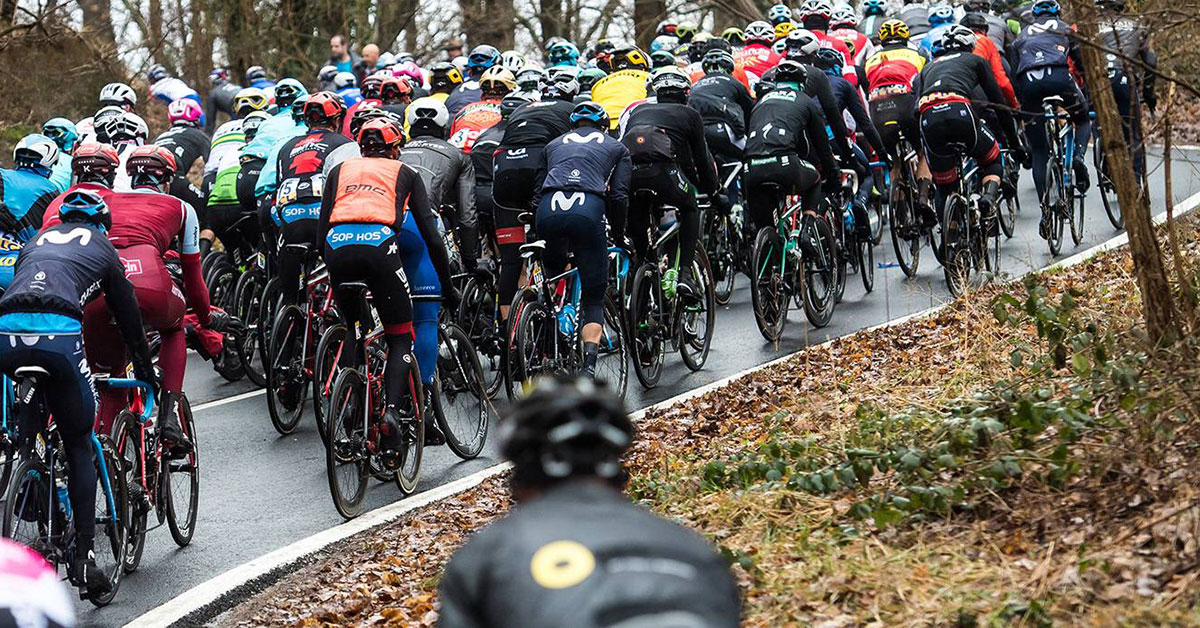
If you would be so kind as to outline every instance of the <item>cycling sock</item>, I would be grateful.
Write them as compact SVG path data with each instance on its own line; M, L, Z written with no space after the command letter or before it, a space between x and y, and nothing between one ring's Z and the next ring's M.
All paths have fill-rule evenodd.
M594 368L598 360L598 355L599 347L597 343L587 342L584 345L584 366L587 367Z
M388 346L388 355L385 370L385 394L388 405L396 405L404 398L405 389L408 385L408 377L413 357L411 353L412 345L412 336L409 332L402 334L386 334L385 338Z

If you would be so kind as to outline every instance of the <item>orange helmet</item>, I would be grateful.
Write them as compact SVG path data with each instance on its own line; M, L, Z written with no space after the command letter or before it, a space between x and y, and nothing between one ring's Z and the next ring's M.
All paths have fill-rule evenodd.
M357 136L357 141L363 154L367 156L390 156L395 149L399 147L403 139L402 131L390 118L382 117L368 120L360 129Z

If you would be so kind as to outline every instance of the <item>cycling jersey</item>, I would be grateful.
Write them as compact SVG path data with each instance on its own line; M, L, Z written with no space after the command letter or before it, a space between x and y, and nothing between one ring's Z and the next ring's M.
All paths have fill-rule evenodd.
M702 193L709 194L716 192L719 186L712 159L705 140L703 119L697 111L684 104L648 102L634 108L629 112L625 128L626 136L637 127L647 127L660 130L669 137L674 162L681 171ZM638 159L635 150L631 150L634 160Z
M470 153L475 142L483 131L498 123L502 117L498 100L482 100L465 105L455 117L450 130L449 142L466 153Z
M728 74L708 74L695 82L690 92L688 105L700 113L706 126L720 121L728 124L736 137L743 137L745 133L745 124L753 107L754 101L746 87Z
M862 65L865 60L871 56L874 52L875 47L870 38L857 30L849 28L837 29L828 32L832 37L841 41L845 44L851 55L852 59L852 65L857 66Z
M912 93L912 83L926 63L926 58L913 49L901 44L886 45L867 60L864 66L868 84L867 88L868 100L875 101L891 97L896 95Z
M286 207L299 204L319 204L324 187L325 176L332 168L345 160L360 156L357 144L336 131L325 129L313 129L304 134L284 141L280 146L276 172L277 186L275 204L282 219ZM315 210L308 218L318 218Z
M266 159L274 145L285 139L293 136L297 133L300 126L293 118L290 107L277 113L268 119L262 122L252 140L244 146L241 152L242 157L247 157L261 159Z
M847 123L847 132L852 135L856 130L864 135L869 145L881 156L887 154L881 139L865 107L859 92L850 83L840 76L829 76L831 89L844 118L848 118Z
M363 100L363 97L361 91L358 87L347 87L335 92L343 101L348 108L354 106Z
M154 140L154 144L166 148L172 152L175 157L178 176L185 176L191 169L197 160L203 159L207 160L209 156L211 140L205 132L193 126L180 124L173 126L161 134Z
M1025 27L1012 45L1012 55L1016 60L1013 76L1019 76L1034 69L1046 67L1069 67L1073 73L1081 66L1081 58L1078 46L1072 42L1074 28L1062 20L1051 18L1033 23Z
M549 489L534 499L517 506L508 516L477 534L451 558L439 586L441 605L439 623L446 628L470 628L486 626L519 626L526 628L617 626L644 628L651 626L685 626L697 628L732 628L739 625L739 592L727 564L704 539L689 530L634 505L618 492L589 481L570 481Z
M480 101L482 96L478 81L467 81L452 91L446 98L444 102L451 117L454 118L467 105Z
M909 27L911 39L917 44L927 34L930 29L930 25L928 19L928 4L921 2L907 3L898 11L898 18Z
M987 24L987 36L993 43L998 50L1003 51L1008 50L1015 36L1015 35L1009 27L1005 19L989 12L972 12L968 11L964 16L974 14L981 15Z
M219 111L232 118L236 118L236 112L234 106L235 95L242 89L239 85L223 80L216 84L209 90L205 114L206 118L205 131L211 134L216 127L216 117Z
M1004 104L1004 98L987 62L981 57L972 53L953 53L938 58L925 65L914 83L914 90L919 95L918 104L919 110L923 112L934 105L946 102L962 102L970 104L975 88L981 88L989 101L998 104ZM1008 113L1002 112L1006 118Z
M742 66L750 79L750 89L768 71L774 68L784 58L769 46L754 43L734 52L735 64Z
M48 206L60 193L59 188L43 174L25 169L0 169L0 234L23 244L28 241L39 229Z
M598 80L593 86L591 92L592 100L601 105L607 113L610 119L610 128L616 129L622 113L632 102L646 98L646 83L650 74L641 70L627 69L614 72Z
M152 84L149 88L151 97L157 99L166 104L169 104L177 100L184 98L189 98L195 100L199 105L200 101L199 94L180 79L176 77L165 77Z
M1006 65L1004 61L992 40L987 37L977 37L974 54L983 57L988 63L1000 89L1004 95L1006 103L1011 107L1016 108L1020 107L1012 84L1007 74Z
M207 201L208 206L237 203L237 178L240 171L240 153L245 143L240 120L231 120L221 125L213 136L208 157L205 163L204 177L208 194Z
M942 33L956 25L951 23L949 24L941 24L931 27L924 38L921 39L918 44L921 51L928 55L932 55L932 44L939 39Z
M472 160L459 149L441 138L422 136L411 140L401 149L400 160L413 169L421 176L432 208L439 213L458 237L462 259L473 264L478 257L478 223L475 201L475 176Z
M753 162L753 158L791 154L810 162L819 162L822 171L828 176L837 170L829 144L826 138L825 119L820 107L814 99L793 87L781 87L766 94L753 109L748 127L747 145L745 151L748 161Z
M66 151L60 151L59 157L52 169L49 179L53 182L60 192L65 190L71 185L73 178L72 163L72 155Z
M539 191L533 202L536 207L542 195L555 191L572 193L581 192L607 198L608 215L613 218L615 233L619 236L624 232L621 228L628 201L631 162L629 152L624 145L598 129L584 127L564 134L550 142L542 154L540 167L533 183L534 189Z
M500 146L505 148L527 146L544 146L552 140L571 130L570 115L573 109L573 103L560 100L550 100L524 104L510 115Z

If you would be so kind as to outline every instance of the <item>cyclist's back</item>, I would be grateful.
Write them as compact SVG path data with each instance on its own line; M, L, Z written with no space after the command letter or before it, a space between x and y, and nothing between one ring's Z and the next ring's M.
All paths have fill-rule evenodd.
M693 84L687 103L700 113L705 126L706 140L715 157L722 163L740 161L742 149L745 141L746 123L754 103L746 87L731 75L735 63L731 54L723 50L713 50L706 54L702 62L706 74Z
M906 2L899 10L897 17L908 26L912 37L916 42L920 42L930 30L929 17L929 5L925 2Z
M242 87L230 81L228 70L224 68L215 68L209 75L212 85L208 93L206 109L206 116L205 132L212 134L217 127L217 113L224 113L231 119L236 119L235 97Z
M400 150L400 160L415 170L423 178L431 207L440 212L447 225L457 236L463 264L468 268L473 268L479 255L478 230L478 220L475 202L475 174L470 156L440 137L429 135L418 135L419 131Z

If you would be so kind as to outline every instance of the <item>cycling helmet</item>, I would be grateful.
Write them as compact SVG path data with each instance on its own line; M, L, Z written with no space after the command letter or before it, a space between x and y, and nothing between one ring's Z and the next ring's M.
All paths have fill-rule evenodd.
M970 29L960 25L949 26L932 44L931 49L933 56L937 57L957 52L969 53L973 51L976 39L975 34Z
M342 99L334 93L324 91L311 95L305 102L302 109L305 122L311 128L317 127L328 128L338 128L346 112L346 107Z
M501 425L501 453L514 463L513 480L514 484L537 485L578 476L596 477L616 484L625 480L620 459L632 443L634 429L617 396L588 379L547 378L539 381L532 392L512 406L509 415Z
M552 65L568 65L572 66L577 65L580 55L580 51L573 43L566 41L560 41L549 47L547 53L547 60Z
M514 90L516 86L516 82L512 72L503 67L494 67L486 70L480 78L479 82L481 93L484 99L494 98L498 100L508 93Z
M830 29L853 29L857 28L859 22L858 17L853 8L847 5L838 5L834 10L830 19Z
M407 81L393 76L391 76L383 79L380 85L379 99L385 104L406 103L411 101L413 90L412 86Z
M147 79L152 84L157 82L169 76L169 73L163 65L159 64L155 64L147 71Z
M682 43L689 43L699 32L698 26L693 23L685 22L677 25L674 33L677 39Z
M650 66L646 55L639 49L635 47L626 47L613 52L611 63L614 71L629 69L642 70L648 70Z
M583 126L591 126L601 129L608 129L610 126L610 119L606 111L603 106L591 100L576 104L570 115L572 125L576 128Z
M650 53L651 65L654 69L676 65L676 58L674 54L669 51L661 50Z
M395 55L395 60L397 63L412 62L416 61L415 57L412 53L405 51L400 52Z
M548 79L542 90L542 96L547 99L554 99L568 101L573 101L580 91L580 82L577 77L569 73L558 73Z
M744 35L746 44L758 43L765 45L770 45L775 39L775 32L772 25L764 21L756 21L749 24L745 30Z
M527 67L516 73L515 77L517 89L528 92L541 90L542 86L546 83L548 78L547 73L539 68Z
M524 105L535 101L525 94L518 93L514 93L504 97L501 101L500 106L500 112L503 119L507 119L517 109Z
M335 76L333 82L333 88L339 91L344 89L356 87L357 85L357 79L353 73L349 72L338 72Z
M671 36L675 36L676 34L677 25L671 21L665 20L660 22L656 28L656 36L660 36L664 35Z
M267 79L266 70L261 66L254 65L248 68L245 73L245 80L247 83L251 83L257 80Z
M357 138L362 127L368 122L372 120L385 118L394 121L391 113L372 102L365 102L357 108L351 117L349 124L350 136Z
M812 19L820 19L827 20L831 19L833 11L832 4L827 0L806 0L799 9L799 16L803 22Z
M323 88L332 85L333 80L338 72L337 67L333 65L326 65L319 70L317 77L319 85Z
M613 53L617 50L617 46L610 39L602 38L596 42L590 52L590 56L594 57Z
M731 74L735 68L735 61L731 53L727 51L719 49L714 49L707 52L701 62L701 67L706 74L720 73L721 74Z
M586 92L590 92L595 83L608 75L605 71L599 68L586 68L580 72L579 76L580 90Z
M928 21L931 27L950 24L954 23L955 19L954 10L950 5L940 4L929 9L928 14Z
M234 108L236 113L239 118L246 118L251 112L258 111L265 111L269 105L269 100L265 92L259 88L250 87L241 89L237 92L234 98Z
M50 138L41 134L30 134L21 139L14 148L14 161L18 167L32 167L50 169L57 163L60 153L58 145Z
M59 208L59 216L63 223L74 222L81 222L90 224L106 232L111 229L111 214L104 199L98 194L90 190L78 189L65 196Z
M648 91L652 92L661 101L667 101L674 102L685 101L690 92L691 84L687 76L678 68L674 66L656 69L648 81Z
M693 49L699 49L702 53L706 48L706 44L714 39L713 35L706 31L702 31L693 36L689 43Z
M790 8L783 4L775 4L769 8L767 15L768 19L772 25L778 25L785 22L790 22L792 19L792 12Z
M430 67L430 84L433 91L451 91L463 83L464 81L461 71L454 65L448 62L439 62Z
M308 100L309 97L306 93L305 95L298 97L293 103L290 111L292 119L295 125L299 126L304 124L303 107L304 103Z
M815 54L821 45L815 34L810 31L803 29L795 29L788 37L786 46L789 58L805 58Z
M834 72L840 75L842 66L844 65L845 59L841 52L831 48L819 48L815 54L814 65L823 70Z
M961 18L959 24L977 33L985 33L989 28L987 20L981 13L968 13Z
M776 66L775 77L776 83L794 83L802 87L807 82L808 71L805 65L790 59L785 59Z
M377 62L377 68L384 69L389 67L398 63L396 56L389 51L385 51L381 53Z
M130 144L139 145L144 144L148 134L148 128L143 118L131 112L122 112L121 115L109 117L104 120L103 124L96 127L97 137L102 140L115 145L120 144Z
M168 107L168 119L173 124L197 125L202 115L201 105L191 98L180 98L170 103Z
M768 93L775 90L777 86L775 77L773 73L768 72L755 84L754 91L755 98L760 100Z
M778 40L786 38L795 28L795 24L789 21L787 22L783 22L774 26L775 39Z
M526 61L525 57L515 50L507 50L501 56L500 65L511 72L515 74L526 65Z
M293 78L284 78L277 83L274 88L274 97L275 103L278 107L283 108L292 106L297 98L301 96L308 95L307 89L297 80Z
M406 123L410 130L410 135L413 130L434 131L444 134L450 123L450 114L442 101L433 97L423 97L412 102L406 110Z
M0 539L0 591L4 592L0 598L0 626L12 628L56 627L68 628L76 625L75 611L66 587L58 578L56 569L35 551L9 539Z
M1035 0L1030 8L1031 14L1036 17L1058 17L1061 13L1061 8L1058 0Z
M652 41L649 49L651 54L660 51L667 51L669 52L675 48L678 44L677 38L670 36L657 36Z
M557 45L561 43L568 41L562 37L556 36L550 36L544 43L543 49L547 52L552 48Z
M864 16L881 16L886 14L886 9L887 9L885 0L865 0L862 6Z
M908 26L904 21L897 19L888 19L881 24L879 28L878 37L882 44L907 44L910 37L910 30Z
M148 184L154 187L158 187L167 184L175 175L177 171L177 164L174 156L170 150L164 147L151 144L135 148L130 154L125 166L126 174L130 176L134 187L142 187Z
M244 134L245 140L248 144L252 140L262 123L269 119L270 115L263 110L252 111L242 118L241 128ZM303 114L303 107L301 111Z
M42 125L41 133L54 141L61 151L69 153L73 150L79 138L79 136L76 125L66 118L53 118Z
M679 59L690 60L690 54L692 47L690 44L682 44L675 49L674 54L678 60Z
M120 158L115 148L110 145L92 142L80 144L72 158L72 174L82 182L103 182L110 187L119 165Z
M129 86L123 83L111 83L104 86L100 91L99 100L100 105L105 106L120 106L130 110L137 104L137 96L135 91Z
M424 82L425 78L424 74L419 65L412 61L406 61L394 65L391 69L391 73L396 77L409 79L414 86L421 86Z
M782 55L786 53L787 49L787 39L781 39L774 42L771 46L772 51L778 54Z
M722 31L721 38L733 45L743 45L746 41L746 34L742 29L735 27L730 27Z
M364 99L379 99L380 95L380 90L382 82L385 77L394 77L392 73L388 70L377 70L377 71L365 77L362 82L361 88L361 92Z
M474 77L479 77L485 71L497 65L501 60L501 53L495 47L488 45L480 45L473 49L467 59L467 73Z
M219 81L229 81L229 73L228 68L218 67L211 70L209 74L209 79L211 83L215 83Z
M546 81L552 81L562 76L568 76L572 78L578 79L582 71L582 69L578 66L551 66L545 70L547 78Z

